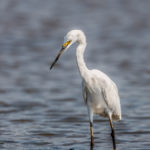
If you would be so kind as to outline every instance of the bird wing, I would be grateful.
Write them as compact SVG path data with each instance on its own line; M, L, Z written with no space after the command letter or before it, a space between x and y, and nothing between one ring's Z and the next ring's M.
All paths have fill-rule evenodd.
M115 83L105 74L104 73L97 70L92 70L92 76L96 81L95 80L95 85L93 85L97 87L97 88L101 93L102 97L108 108L110 110L114 113L116 114L120 114L121 115L120 98L119 99L118 89Z
M112 116L114 120L120 120L121 118L121 111L120 100L118 92L118 90L115 90L115 86L114 88L110 88L109 90L104 88L101 88L101 93L104 101L107 106L108 110L112 113Z
M101 92L102 96L107 106L108 107L109 107L108 100L104 87L103 89L102 87Z

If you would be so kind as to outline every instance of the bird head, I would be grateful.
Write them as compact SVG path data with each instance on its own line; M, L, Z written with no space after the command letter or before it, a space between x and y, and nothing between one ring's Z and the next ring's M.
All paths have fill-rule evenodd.
M85 42L86 42L85 36L83 32L80 30L71 30L71 31L67 33L67 34L64 38L64 42L60 51L58 54L50 67L50 69L52 69L54 65L55 65L59 58L70 46L76 42L80 43Z

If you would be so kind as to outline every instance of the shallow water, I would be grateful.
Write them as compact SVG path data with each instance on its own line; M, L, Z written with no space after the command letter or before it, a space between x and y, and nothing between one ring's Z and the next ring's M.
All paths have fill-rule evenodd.
M150 67L150 14L150 1L130 0L123 1L115 0L114 1L104 0L85 1L73 0L50 1L10 0L2 0L0 3L0 121L0 149L35 150L47 149L58 150L85 150L90 149L89 125L88 120L87 111L82 98L81 87L81 81L76 64L75 49L75 45L60 59L56 67L50 73L49 66L59 50L63 41L63 37L69 29L78 28L83 29L87 36L88 46L85 55L85 59L89 68L95 68L100 69L106 73L117 83L120 93L122 109L122 120L115 123L117 146L119 150L150 150ZM95 115L94 122L95 144L94 150L105 150L112 149L109 124L107 120Z

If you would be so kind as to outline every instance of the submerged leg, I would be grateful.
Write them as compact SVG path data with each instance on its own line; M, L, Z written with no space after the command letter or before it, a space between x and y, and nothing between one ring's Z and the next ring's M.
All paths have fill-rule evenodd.
M109 119L112 132L111 134L113 143L113 150L116 150L116 146L115 135L114 126L113 125L112 118L113 117L109 116Z
M93 113L91 109L89 107L88 109L89 119L90 123L90 127L91 139L91 147L95 146L94 145L94 140L93 127Z
M91 138L91 146L94 146L94 141L93 128L93 124L94 123L90 122L90 126Z

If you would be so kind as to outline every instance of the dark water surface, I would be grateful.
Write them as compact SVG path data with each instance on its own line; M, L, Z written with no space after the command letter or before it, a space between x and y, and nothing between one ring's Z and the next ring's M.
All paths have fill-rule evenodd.
M0 3L0 149L15 150L79 150L89 150L90 140L87 111L82 98L81 87L81 81L76 64L75 49L75 45L66 53L62 57L56 67L50 73L49 66L56 55L63 41L63 36L71 29L77 28L83 29L87 36L88 46L85 54L85 58L89 68L95 68L100 69L109 75L118 85L121 99L123 120L115 123L117 146L119 150L150 150L150 1L146 0L126 0L122 1L116 0L112 1L108 0L60 0L35 0L1 0ZM98 116L95 116L94 130L95 136L95 145L94 150L111 150L112 146L108 121Z

